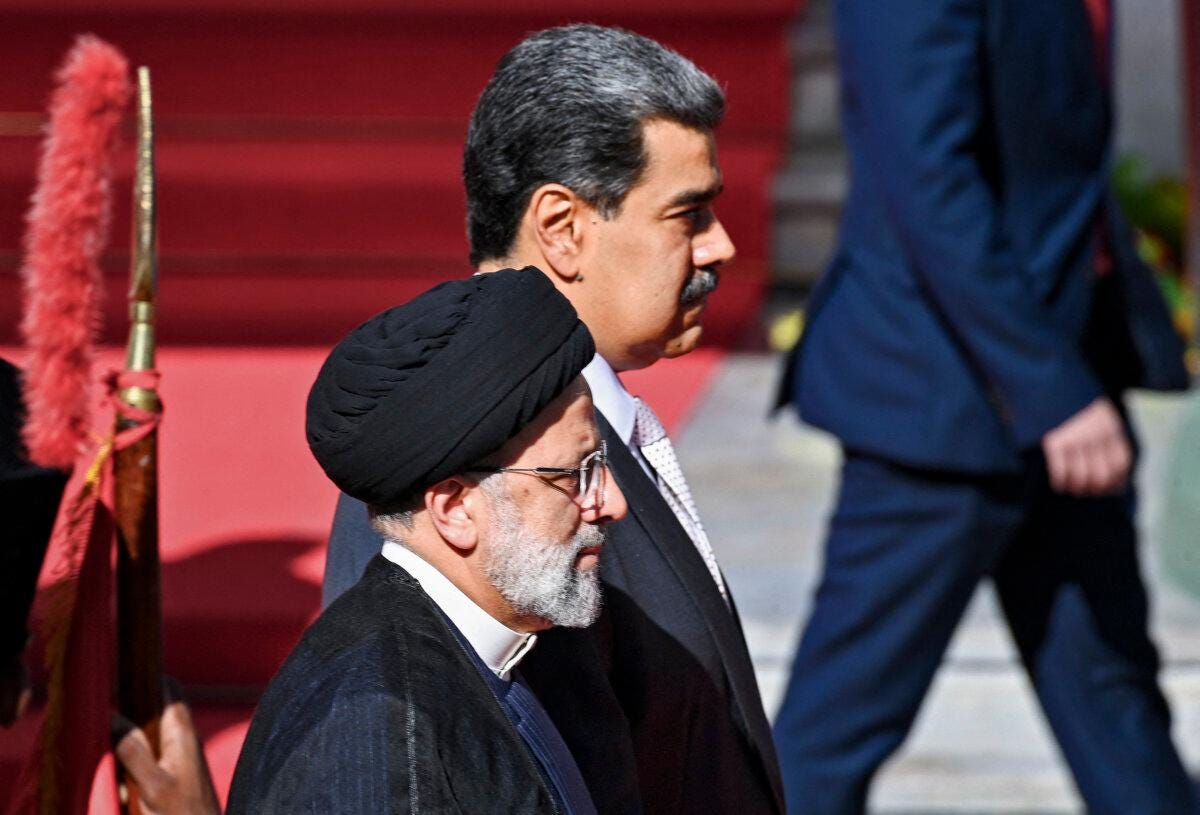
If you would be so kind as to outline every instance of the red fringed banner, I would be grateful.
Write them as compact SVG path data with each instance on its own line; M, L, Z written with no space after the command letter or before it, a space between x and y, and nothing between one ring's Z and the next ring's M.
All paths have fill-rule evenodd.
M97 263L106 241L110 217L112 164L119 137L119 125L131 92L127 61L117 49L92 35L79 36L58 74L38 171L38 178L27 220L22 271L26 297L22 330L28 351L24 380L24 399L29 416L23 433L30 459L41 466L69 469L86 448L93 427L90 418L92 384L93 344L99 329L103 280Z
M93 344L99 329L102 279L97 261L106 241L111 208L112 165L123 111L131 93L127 62L115 48L92 36L80 36L57 75L27 228L23 272L26 299L22 327L27 347L23 385L27 417L23 434L30 458L39 465L74 471L63 498L45 559L32 621L45 646L49 702L34 746L9 809L13 813L87 813L97 766L109 751L114 642L112 557L114 545L112 450L133 441L123 436L112 437L113 417L109 415L103 433L108 439L96 446L91 415ZM116 785L109 777L107 795L112 800Z
M161 415L130 407L116 398L121 389L134 386L156 388L158 372L112 372L104 379L108 395L107 404L122 416L140 423L104 440L92 454L89 466L78 466L68 483L48 548L33 616L36 629L45 643L49 698L35 743L10 806L9 815L84 815L92 802L102 812L116 812L115 778L108 774L98 778L97 769L110 750L115 630L113 612L112 554L115 546L113 452L133 445L155 429Z

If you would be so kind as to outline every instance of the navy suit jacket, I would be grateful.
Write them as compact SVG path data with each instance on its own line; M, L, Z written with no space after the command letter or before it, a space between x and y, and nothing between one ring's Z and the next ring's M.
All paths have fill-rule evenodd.
M1100 396L1133 386L1186 388L1180 341L1108 195L1111 100L1088 15L1083 0L841 0L836 5L836 33L843 92L844 133L850 155L851 183L835 259L813 294L805 336L789 361L779 400L794 402L804 420L835 433L849 449L917 466L980 472L1016 471L1044 434ZM1096 252L1105 243L1115 265L1112 274L1097 276Z

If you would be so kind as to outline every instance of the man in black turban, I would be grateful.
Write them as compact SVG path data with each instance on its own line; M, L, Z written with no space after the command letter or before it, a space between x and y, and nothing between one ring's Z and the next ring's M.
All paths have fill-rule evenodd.
M445 283L362 324L334 348L317 377L308 401L307 437L314 456L337 487L364 502L385 543L359 582L328 608L308 630L270 685L257 710L236 768L228 812L413 812L596 813L586 785L560 734L516 668L541 631L555 625L588 626L600 612L598 565L606 524L625 515L625 499L610 477L589 391L579 373L595 353L591 337L570 304L540 271L527 267Z
M599 811L615 815L640 811L655 815L781 815L785 810L776 753L734 599L718 561L720 540L711 541L662 426L647 405L628 392L617 375L691 352L700 340L707 300L735 249L713 207L723 188L714 132L724 113L725 96L713 78L675 51L631 32L591 25L574 25L532 33L500 60L471 117L463 159L471 263L480 271L536 265L571 302L595 339L598 355L582 372L591 389L615 478L629 500L629 517L612 525L601 573L606 602L599 623L587 630L557 629L547 634L525 670L577 758ZM380 546L362 503L347 494L340 499L329 544L323 598L327 602L353 583Z

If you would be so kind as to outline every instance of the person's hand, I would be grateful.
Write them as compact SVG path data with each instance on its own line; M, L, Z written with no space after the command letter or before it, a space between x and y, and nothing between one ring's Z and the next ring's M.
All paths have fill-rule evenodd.
M21 716L28 705L31 697L31 691L28 671L19 653L11 659L0 661L0 727L9 727Z
M220 808L206 760L186 704L181 701L171 701L165 706L160 722L161 758L156 760L145 732L133 726L116 744L115 753L128 775L138 788L142 812L146 815L220 815Z
M1042 446L1051 486L1057 492L1080 496L1093 496L1110 494L1120 491L1126 484L1132 465L1132 448L1119 415L1111 401L1103 396L1043 436Z

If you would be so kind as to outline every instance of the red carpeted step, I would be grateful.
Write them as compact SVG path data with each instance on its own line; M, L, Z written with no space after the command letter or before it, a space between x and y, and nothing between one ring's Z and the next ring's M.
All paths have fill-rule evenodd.
M278 143L236 142L173 142L163 139L158 147L160 240L162 288L160 329L164 340L208 344L246 342L329 343L370 314L431 284L467 272L463 193L458 174L461 146L418 139L381 143L367 141ZM740 251L740 259L726 268L722 291L711 300L709 341L727 342L735 337L761 297L769 207L766 192L773 156L766 150L734 144L720 147L727 189L717 208ZM8 265L0 255L0 342L14 342L19 313L18 281L14 275L25 203L33 183L34 143L26 139L13 151L0 151L0 253L7 251ZM123 173L116 187L113 232L108 326L122 326L126 280L123 236L129 233L128 174Z
M465 264L464 206L459 175L461 144L413 139L384 142L358 141L263 142L245 141L174 141L161 137L156 147L160 248L164 258L177 256L191 263L217 267L224 258L303 257L426 257ZM24 204L33 186L36 145L23 139L0 155L0 247L11 250L19 245ZM114 245L120 251L127 250L123 237L129 232L129 187L133 153L127 148L116 161L121 171L115 188Z
M407 2L316 0L70 0L71 13L35 0L0 0L0 15L4 16L5 71L0 74L0 111L41 111L52 72L76 33L92 32L116 44L136 63L153 67L158 111L165 117L184 116L200 127L207 123L194 117L223 117L244 123L247 117L414 116L424 121L463 123L499 57L529 32L547 26L582 21L624 25L675 47L717 77L730 91L730 124L733 130L782 139L786 123L788 72L785 31L796 9L797 0L621 0L600 5L590 0L570 0L550 6L541 0L521 0L500 5L484 0L411 0Z
M497 58L531 29L579 19L627 25L680 49L713 73L729 91L729 114L720 134L727 193L719 209L741 251L709 316L710 340L735 340L760 301L765 278L770 174L784 140L789 75L784 32L796 0L707 0L648 4L625 0L606 5L602 12L580 0L549 9L536 0L498 6L478 0L415 0L411 3L256 0L72 0L70 16L28 0L0 0L9 46L0 91L0 120L0 342L12 341L16 315L16 268L22 217L32 185L37 127L52 71L75 34L87 30L109 39L152 70L157 104L162 267L177 283L164 300L163 338L194 343L327 343L361 315L439 279L463 273L466 255L459 157L467 117ZM128 207L118 206L110 268L122 277ZM127 182L117 187L117 201L127 200ZM113 316L123 313L123 303L112 299Z
M317 260L293 265L282 259L232 265L221 271L188 271L163 261L159 316L160 336L169 343L203 345L332 344L346 332L376 312L407 299L441 281L469 273L465 266L430 275L427 264L395 261L379 265L369 261L334 263ZM761 277L763 266L741 258L723 273L720 289L711 297L706 316L706 343L725 346L738 339L757 308L765 284ZM0 273L0 344L16 341L20 309L20 281L15 273ZM127 272L115 265L107 279L106 340L118 341L126 314Z
M306 258L341 260L384 258L427 259L441 266L466 263L465 201L460 174L462 143L407 139L386 142L354 141L265 142L239 141L198 142L160 139L156 151L159 186L160 252L191 267L206 265L218 273L223 259ZM751 258L761 258L768 228L765 186L772 167L772 155L761 147L732 140L719 145L726 190L718 204L718 213ZM0 251L17 252L23 230L23 217L34 182L36 143L31 139L3 142L7 149L0 151ZM129 225L129 189L132 153L126 149L118 159L119 174L114 189L113 248L123 253Z

